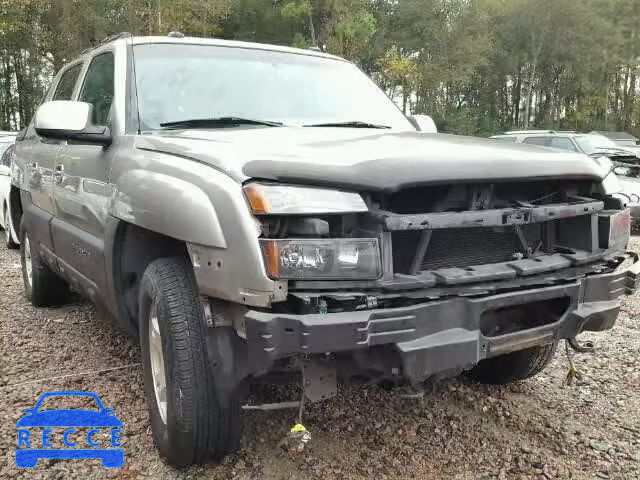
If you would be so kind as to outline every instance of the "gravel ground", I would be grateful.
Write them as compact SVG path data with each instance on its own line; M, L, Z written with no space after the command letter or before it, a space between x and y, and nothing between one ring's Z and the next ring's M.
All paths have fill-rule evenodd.
M624 309L614 330L585 337L596 341L598 354L575 356L575 365L584 378L575 386L562 386L568 367L564 349L560 349L550 368L534 379L504 387L481 386L464 379L445 380L420 400L403 399L395 393L367 387L342 388L337 398L308 407L304 423L314 435L307 452L294 458L275 447L293 423L292 412L249 414L243 450L220 463L178 471L163 463L152 443L147 410L144 398L138 345L81 298L61 308L35 309L26 302L23 292L18 253L1 246L0 256L0 478L222 478L253 479L431 478L488 479L603 478L640 479L640 296L624 298ZM53 390L85 390L97 393L107 408L113 408L124 424L122 442L125 452L125 465L119 470L103 469L98 460L68 461L41 460L34 470L20 470L14 465L15 423L25 408L31 408L41 393ZM263 401L287 397L285 387L260 393ZM123 366L127 368L97 374L89 372ZM634 238L633 247L640 251L640 238Z

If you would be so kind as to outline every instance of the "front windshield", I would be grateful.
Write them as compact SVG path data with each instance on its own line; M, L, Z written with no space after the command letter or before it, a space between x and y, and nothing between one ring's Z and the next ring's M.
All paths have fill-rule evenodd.
M158 129L162 123L184 120L224 117L237 117L278 122L288 126L294 126L355 121L387 126L401 130L415 130L397 107L364 73L348 62L315 56L245 48L181 44L142 44L134 47L135 69L139 114L142 129Z
M601 152L609 148L613 148L620 149L620 146L616 144L608 138L598 135L586 135L574 137L576 141L582 150L587 154L591 154L597 152Z

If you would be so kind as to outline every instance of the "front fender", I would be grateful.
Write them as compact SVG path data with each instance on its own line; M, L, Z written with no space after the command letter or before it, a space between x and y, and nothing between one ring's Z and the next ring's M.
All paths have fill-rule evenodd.
M112 215L122 220L182 241L215 248L227 248L227 244L215 209L208 195L198 186L175 177L155 172L137 169L127 171L119 178L114 200Z
M156 152L137 149L128 154L116 157L112 171L112 180L115 191L111 207L111 214L121 220L184 242L189 253L200 293L207 296L253 306L264 307L287 297L287 283L273 281L267 276L258 240L261 233L261 224L250 212L240 182L214 167L197 161Z

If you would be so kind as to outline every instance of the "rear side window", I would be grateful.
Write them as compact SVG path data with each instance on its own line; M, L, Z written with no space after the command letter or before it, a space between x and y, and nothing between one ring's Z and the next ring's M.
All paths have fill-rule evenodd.
M564 150L573 151L577 151L574 145L570 139L566 137L551 137L550 147Z
M523 144L524 143L535 145L546 146L548 137L538 136L534 137L528 137L523 140Z
M55 92L51 100L71 100L74 88L78 77L82 67L81 63L73 66L63 73L58 84Z
M95 56L89 66L79 100L85 102L92 104L94 107L94 122L98 125L107 125L114 94L114 58L112 52L108 52Z

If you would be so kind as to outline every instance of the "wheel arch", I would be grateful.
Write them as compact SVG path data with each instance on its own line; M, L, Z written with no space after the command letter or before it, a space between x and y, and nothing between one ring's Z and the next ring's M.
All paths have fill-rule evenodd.
M148 265L159 258L180 256L189 259L186 243L181 240L165 235L119 219L115 219L105 244L108 280L111 284L112 301L115 307L113 312L121 325L134 335L138 335L138 296L142 277Z

